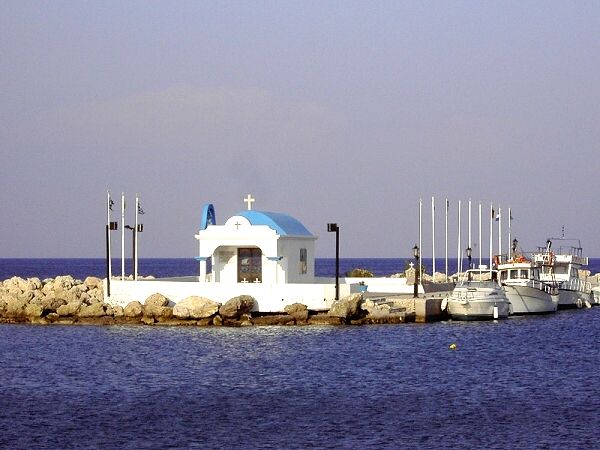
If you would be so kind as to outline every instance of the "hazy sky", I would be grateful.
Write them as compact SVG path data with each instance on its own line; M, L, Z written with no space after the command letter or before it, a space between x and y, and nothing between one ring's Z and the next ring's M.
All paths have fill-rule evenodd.
M334 256L334 237L326 232L327 221L341 225L341 257L407 257L418 238L418 198L424 198L424 247L429 245L431 195L437 197L437 256L443 254L445 196L450 200L451 257L456 254L457 200L463 200L463 230L466 238L466 201L484 202L484 250L486 245L489 203L514 210L513 232L527 250L543 244L548 236L564 234L579 237L588 256L600 256L600 1L410 1L41 1L0 1L0 196L2 208L0 257L103 257L106 191L110 189L118 208L122 190L131 206L138 191L145 211L140 257L192 257L198 252L195 239L203 203L213 202L219 224L246 206L242 200L249 192L256 198L255 209L292 213L317 235L317 256ZM120 246L119 234L113 234L113 246ZM128 223L133 221L133 208L128 209Z

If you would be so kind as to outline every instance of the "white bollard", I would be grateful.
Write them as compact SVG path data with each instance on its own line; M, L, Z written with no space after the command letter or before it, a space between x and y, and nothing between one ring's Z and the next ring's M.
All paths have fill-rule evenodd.
M493 317L494 319L498 319L499 315L498 308L497 306L494 306L493 311Z

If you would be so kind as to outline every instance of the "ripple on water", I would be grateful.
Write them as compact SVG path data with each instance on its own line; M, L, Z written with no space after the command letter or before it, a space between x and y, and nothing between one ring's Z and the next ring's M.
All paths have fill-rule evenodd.
M599 446L594 424L598 424L600 405L597 344L600 307L589 311L565 312L550 316L475 323L446 322L424 325L342 327L169 328L139 327L81 327L0 325L0 380L0 448L77 448L81 447L156 448L161 447L328 448L590 448ZM450 343L456 343L457 350L449 350Z

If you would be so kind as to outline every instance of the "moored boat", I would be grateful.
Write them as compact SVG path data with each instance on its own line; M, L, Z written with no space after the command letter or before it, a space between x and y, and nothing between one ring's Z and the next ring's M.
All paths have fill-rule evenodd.
M549 283L554 283L558 286L559 296L558 309L580 308L586 306L591 306L592 300L591 283L580 277L580 270L588 265L588 258L583 256L583 252L580 241L576 239L552 238L547 240L547 246L538 248L538 252L533 255L533 262L540 267L540 280ZM557 240L560 245L553 250L552 248L553 240Z
M498 282L498 275L497 271L488 269L484 266L480 266L480 268L467 270L454 289L447 302L448 313L451 318L455 320L482 320L503 319L508 317L510 310L510 303L502 287Z
M556 286L540 280L540 268L522 255L517 255L510 260L499 264L497 268L500 276L500 281L504 288L507 297L512 306L512 314L539 314L556 312L559 300L558 290Z

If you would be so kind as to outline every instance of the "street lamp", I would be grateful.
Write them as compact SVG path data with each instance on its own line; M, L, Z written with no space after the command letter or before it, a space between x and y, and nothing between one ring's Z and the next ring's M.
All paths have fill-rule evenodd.
M110 231L114 231L118 229L118 225L116 221L112 221L108 220L110 221L106 225L106 261L107 283L107 297L111 297L110 296L111 270L111 256L110 235Z
M419 261L420 255L420 250L417 244L413 247L413 255L415 259L415 268L414 289L414 293L413 297L416 298L418 297L418 287L419 283L420 271L421 270Z
M467 246L466 253L468 260L468 268L471 269L472 253L472 248Z
M515 237L512 241L512 257L514 258L515 256L518 243L518 241Z
M137 224L137 227L128 225L125 225L124 228L132 231L132 266L133 264L132 270L134 275L134 279L136 279L137 281L138 263L136 256L137 237L137 233L143 232L143 224Z
M327 232L335 232L336 236L336 300L339 300L339 226L335 223L327 223Z

